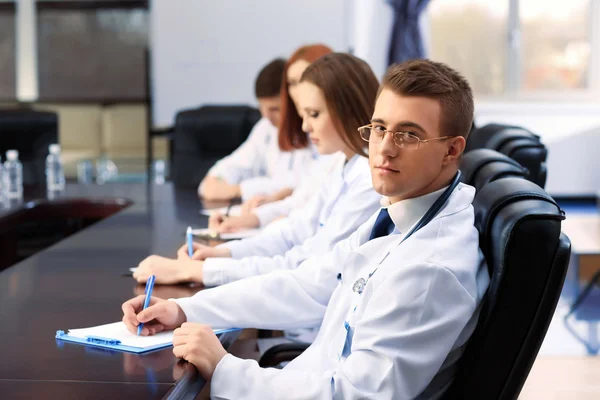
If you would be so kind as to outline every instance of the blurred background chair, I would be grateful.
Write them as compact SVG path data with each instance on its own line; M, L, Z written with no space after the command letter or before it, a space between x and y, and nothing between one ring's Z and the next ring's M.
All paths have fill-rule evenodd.
M486 143L484 147L495 150L510 157L518 162L529 171L529 179L544 189L547 176L547 167L546 162L548 154L547 148L540 140L539 136L535 135L528 131L521 128L508 128L496 132Z
M487 141L497 132L505 129L512 128L519 128L516 126L503 124L493 123L488 124L480 127L476 127L474 123L473 123L469 137L467 141L465 149L465 153L477 149L484 148Z
M0 109L0 151L3 163L6 159L6 150L14 149L19 151L19 159L23 165L23 184L28 185L45 185L45 160L48 154L49 144L58 143L58 118L56 113L14 108L16 109Z
M256 109L245 105L233 106L224 106L212 105L179 112L175 120L172 148L172 163L171 180L178 185L197 186L215 162L228 155L243 143L256 123L260 118L260 112Z
M476 149L464 155L461 161L462 181L467 184L475 187L477 191L481 190L487 184L498 179L510 177L520 177L526 179L530 178L528 171L517 162L509 157L491 149Z
M553 199L540 187L526 180L517 178L509 178L491 182L476 195L473 205L475 210L475 222L480 234L480 247L484 255L491 278L490 285L482 306L478 324L459 363L456 376L449 390L443 398L468 400L483 399L516 399L526 379L544 338L556 307L566 275L570 253L570 241L561 231L561 222L564 218L564 213Z
M548 153L546 146L541 142L540 137L521 127L510 125L492 123L472 130L466 145L465 155L474 150L485 148L495 150L515 160L529 171L529 179L544 189L547 176L547 166L546 164Z

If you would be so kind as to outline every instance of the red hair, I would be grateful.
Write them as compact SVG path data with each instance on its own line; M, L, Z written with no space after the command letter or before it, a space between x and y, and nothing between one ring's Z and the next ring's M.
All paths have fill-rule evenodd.
M287 72L290 65L300 60L304 60L311 63L323 56L333 52L330 48L322 44L315 44L303 46L296 50L288 60L285 66L284 70L280 96L281 98L281 121L279 127L278 143L281 151L290 151L296 149L302 149L307 147L309 143L308 136L302 130L302 120L298 113L290 96L288 91Z

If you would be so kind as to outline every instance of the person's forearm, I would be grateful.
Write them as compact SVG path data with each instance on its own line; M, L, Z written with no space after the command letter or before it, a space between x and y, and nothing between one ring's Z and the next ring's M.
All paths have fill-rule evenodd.
M255 277L202 291L189 298L181 298L173 300L183 309L188 321L206 323L216 328L229 328L233 327L244 328L254 327L265 329L286 329L315 326L321 322L332 290L320 291L315 295L314 286L322 285L321 281L315 283L315 273L312 269L306 272L308 278L303 276L299 278L291 275L271 274L259 277ZM294 299L293 303L282 302L283 295ZM255 311L260 309L260 318Z
M272 201L279 201L284 199L288 197L293 193L294 189L290 188L283 188L277 192L272 195Z
M228 200L241 197L241 190L240 185L233 185L215 176L207 176L202 182L199 187L199 194L203 199L213 201Z

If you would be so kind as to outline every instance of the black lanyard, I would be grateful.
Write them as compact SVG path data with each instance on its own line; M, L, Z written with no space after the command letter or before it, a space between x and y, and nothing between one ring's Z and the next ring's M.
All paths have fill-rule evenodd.
M454 190L460 184L461 171L459 170L453 179L451 183L437 200L433 204L408 233L407 233L399 244L401 244L413 234L428 224L442 209ZM371 276L377 271L378 267L377 267L368 275L367 279L361 278L357 279L353 286L353 291L357 292L361 294ZM387 258L389 252L380 263Z

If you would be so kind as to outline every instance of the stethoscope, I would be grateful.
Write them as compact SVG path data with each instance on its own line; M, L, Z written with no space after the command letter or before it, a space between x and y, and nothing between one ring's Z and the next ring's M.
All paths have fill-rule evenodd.
M436 201L432 205L400 242L398 246L419 230L428 224L442 209L460 182L461 174L460 169L453 179L451 183ZM353 323L349 322L357 308L361 295L369 280L376 272L385 259L390 255L391 249L381 260L376 268L368 274L367 278L360 278L356 280L352 288L355 293L355 299L344 322L344 326L347 332L346 342L339 357L346 352L351 344L351 339L353 335Z
M442 209L454 190L460 184L461 171L459 170L453 179L451 183L441 195L405 236L398 245L402 244L406 240L413 234L428 224ZM361 294L368 281L375 272L377 271L378 267L369 274L367 278L360 278L353 284L353 291L357 292ZM379 265L389 256L390 252L389 251L379 264Z

